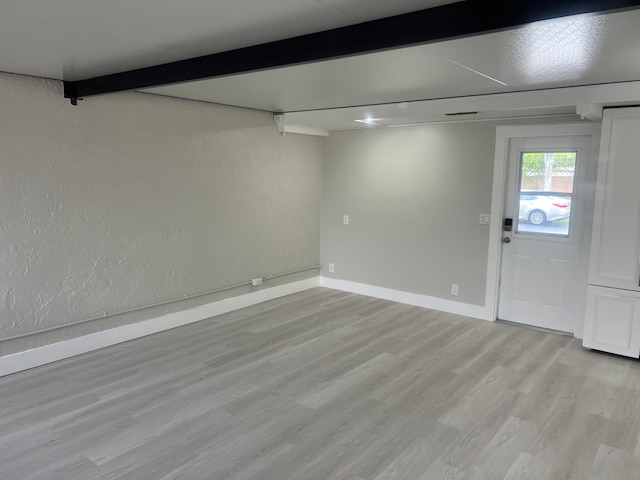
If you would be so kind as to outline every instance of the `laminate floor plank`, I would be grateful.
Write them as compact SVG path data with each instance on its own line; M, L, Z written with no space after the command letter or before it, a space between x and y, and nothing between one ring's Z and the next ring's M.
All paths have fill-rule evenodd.
M577 339L512 325L491 323L345 292L317 288L0 379L0 480L121 480L125 479L186 480L640 480L640 361L584 350Z
M523 452L521 452L516 459L502 480L552 480L552 469L549 463L542 459L534 457Z

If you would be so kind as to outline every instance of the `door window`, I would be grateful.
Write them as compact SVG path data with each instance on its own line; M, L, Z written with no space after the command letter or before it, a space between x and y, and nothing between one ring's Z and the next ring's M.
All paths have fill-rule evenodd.
M577 157L577 152L551 151L521 152L520 165L520 177L517 194L519 199L518 209L516 216L516 233L539 234L569 237L571 222L571 206L574 190L574 185Z

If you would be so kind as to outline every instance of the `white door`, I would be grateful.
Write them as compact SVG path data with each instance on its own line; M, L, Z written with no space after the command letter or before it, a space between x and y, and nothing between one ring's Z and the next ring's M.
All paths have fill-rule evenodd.
M572 137L557 137L515 138L510 141L507 192L503 218L512 220L511 231L504 227L498 311L498 319L566 332L573 332L579 291L586 288L586 279L582 279L583 233L585 202L587 195L586 181L589 165L590 136L576 136Z

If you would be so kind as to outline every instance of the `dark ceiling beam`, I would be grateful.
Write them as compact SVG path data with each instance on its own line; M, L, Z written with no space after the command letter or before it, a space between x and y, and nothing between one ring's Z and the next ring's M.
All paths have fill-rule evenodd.
M315 62L476 35L520 27L533 22L580 14L597 14L639 8L640 0L468 0L452 4L320 32L160 65L149 67L72 82L64 82L64 93L66 98L75 99L114 92L146 88Z

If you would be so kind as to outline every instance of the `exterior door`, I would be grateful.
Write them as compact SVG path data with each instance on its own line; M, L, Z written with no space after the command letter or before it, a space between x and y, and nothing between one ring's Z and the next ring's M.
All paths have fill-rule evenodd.
M583 248L583 230L590 137L586 136L569 137L544 137L511 139L509 151L507 195L504 209L503 240L498 310L498 319L566 332L573 332L580 289L586 288L586 280L581 279Z

